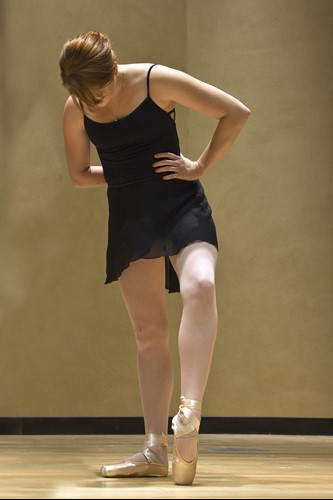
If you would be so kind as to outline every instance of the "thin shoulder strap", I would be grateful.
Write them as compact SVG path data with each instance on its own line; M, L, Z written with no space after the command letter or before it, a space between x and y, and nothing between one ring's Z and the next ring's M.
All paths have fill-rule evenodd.
M147 75L147 93L149 97L150 94L150 74L153 67L157 65L155 64L153 64L149 69Z

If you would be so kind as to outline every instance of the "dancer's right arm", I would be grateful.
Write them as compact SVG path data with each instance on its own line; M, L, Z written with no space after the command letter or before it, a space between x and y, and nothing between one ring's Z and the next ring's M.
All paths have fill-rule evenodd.
M65 105L63 119L63 123L65 151L69 173L74 186L78 188L99 187L103 187L107 186L103 173L103 168L100 166L90 166L90 142L85 130L83 122L83 114L70 96Z

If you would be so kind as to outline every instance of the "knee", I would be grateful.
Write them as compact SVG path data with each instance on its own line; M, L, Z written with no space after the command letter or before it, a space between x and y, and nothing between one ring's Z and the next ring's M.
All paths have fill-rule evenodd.
M194 278L184 286L181 287L181 292L183 300L186 303L192 304L211 305L215 303L215 284L214 279L205 277L201 278Z
M166 349L168 344L168 330L166 324L140 324L135 326L134 330L137 347L140 352L155 352Z

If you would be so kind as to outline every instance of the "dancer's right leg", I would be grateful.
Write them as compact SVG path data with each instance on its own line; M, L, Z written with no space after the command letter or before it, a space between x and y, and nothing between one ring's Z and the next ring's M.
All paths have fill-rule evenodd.
M165 269L164 258L156 259L141 259L132 263L122 274L119 280L123 297L133 326L138 350L137 361L139 381L146 432L167 434L169 409L173 386L173 375L169 351L169 340L168 323L165 302Z
M138 351L137 358L137 364L142 405L146 434L167 435L168 431L168 422L169 408L173 386L173 374L169 351L169 342L168 325L165 304L165 267L164 258L156 259L142 259L132 262L128 268L123 272L119 280L122 293L135 334ZM168 461L167 448L157 443L149 447L161 463L166 465ZM134 462L146 462L146 457L141 453L137 453L127 459Z

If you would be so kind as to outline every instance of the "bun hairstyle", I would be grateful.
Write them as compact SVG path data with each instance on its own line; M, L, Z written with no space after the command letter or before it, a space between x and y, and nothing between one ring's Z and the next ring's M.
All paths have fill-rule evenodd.
M67 41L64 45L61 53L59 62L63 86L67 89L72 96L78 100L82 109L82 103L88 106L92 106L98 103L98 99L94 95L91 90L92 87L103 87L112 81L117 71L117 59L112 47L110 40L106 34L98 31L89 31Z

